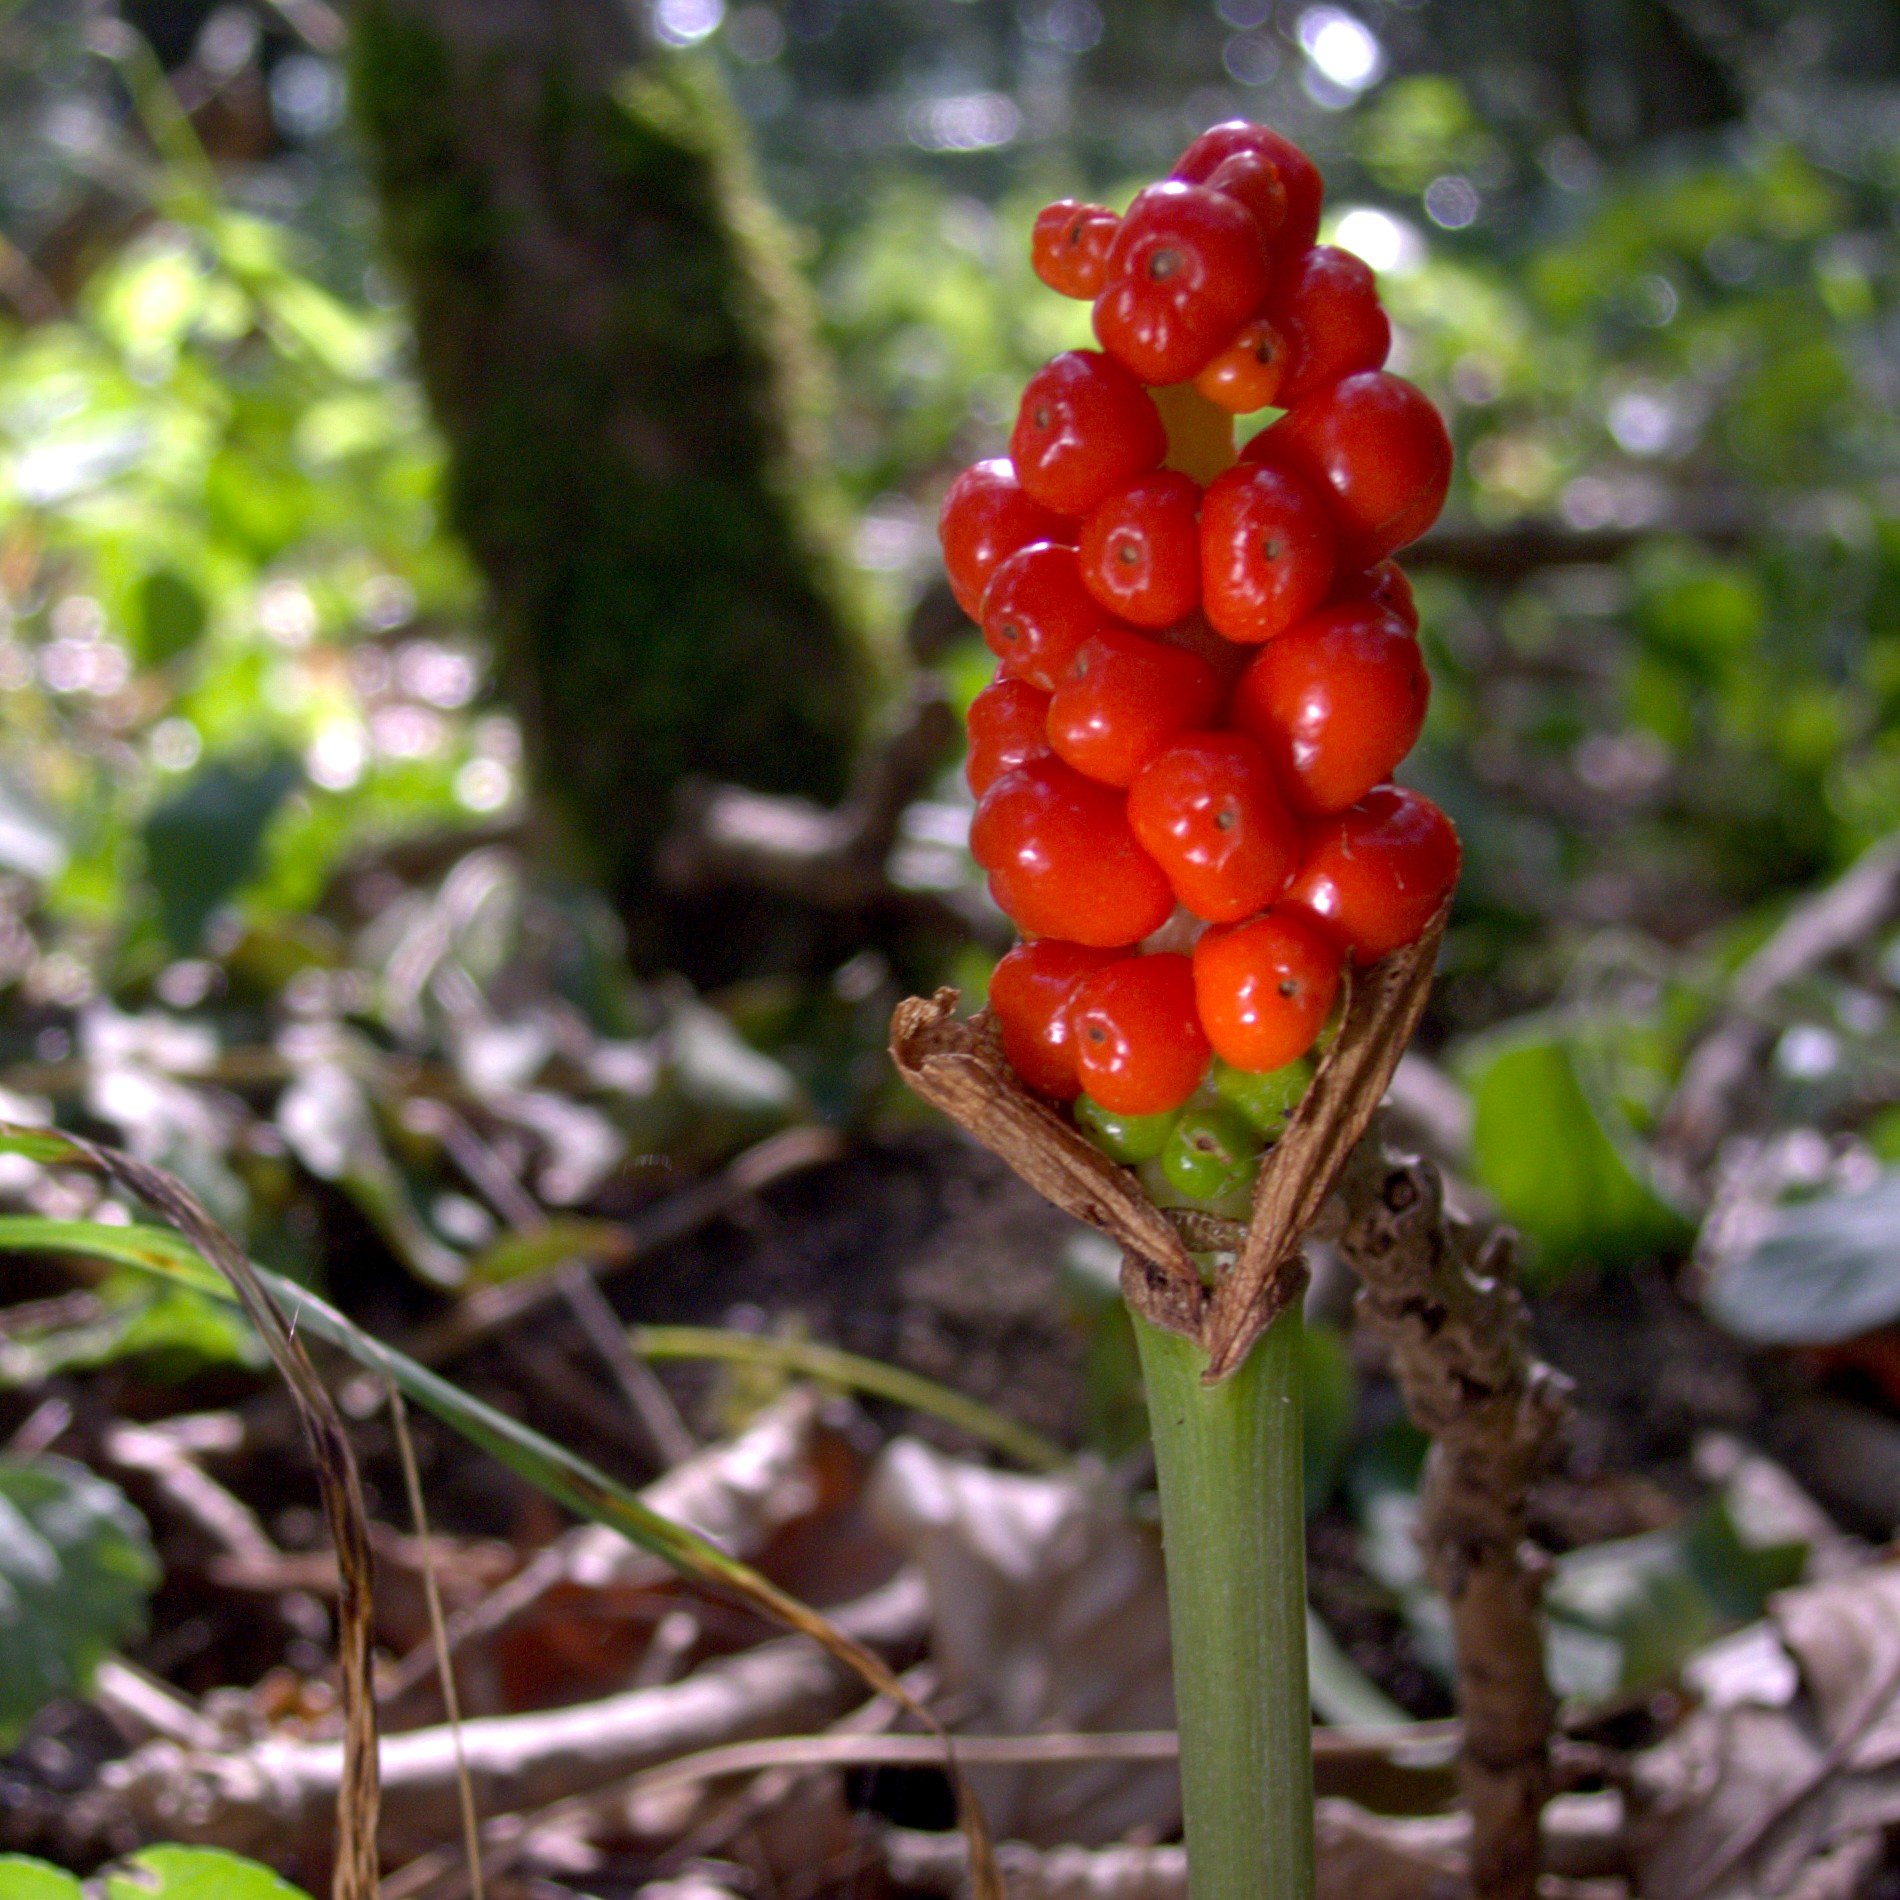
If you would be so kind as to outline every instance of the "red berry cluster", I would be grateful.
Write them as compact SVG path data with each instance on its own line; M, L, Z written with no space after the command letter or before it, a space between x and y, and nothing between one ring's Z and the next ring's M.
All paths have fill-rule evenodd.
M970 843L997 900L1027 939L998 965L990 996L1010 1060L1032 1088L1115 1119L1172 1114L1204 1087L1213 1055L1226 1076L1281 1072L1310 1051L1332 1011L1344 961L1369 962L1418 937L1457 878L1456 832L1429 799L1385 782L1418 737L1429 694L1409 582L1389 557L1432 524L1446 496L1452 449L1437 410L1414 386L1383 370L1391 333L1369 268L1347 252L1316 244L1322 181L1302 151L1268 128L1235 121L1195 139L1169 179L1141 190L1126 213L1063 200L1039 215L1032 249L1037 275L1062 294L1091 300L1099 349L1061 353L1028 381L1006 458L976 463L948 491L940 529L949 582L1002 664L969 713L968 781L979 800ZM1232 417L1270 407L1284 412L1234 456Z

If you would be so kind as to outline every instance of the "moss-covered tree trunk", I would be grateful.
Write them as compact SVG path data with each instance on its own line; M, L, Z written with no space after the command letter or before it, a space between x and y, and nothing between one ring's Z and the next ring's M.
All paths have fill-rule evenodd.
M835 557L816 434L822 378L804 295L780 233L749 177L743 131L705 62L644 44L627 0L359 0L352 14L354 99L383 205L387 245L412 297L423 379L452 449L454 519L489 577L498 616L506 687L522 712L541 791L565 809L625 906L638 913L675 783L690 772L831 800L844 790L873 672Z

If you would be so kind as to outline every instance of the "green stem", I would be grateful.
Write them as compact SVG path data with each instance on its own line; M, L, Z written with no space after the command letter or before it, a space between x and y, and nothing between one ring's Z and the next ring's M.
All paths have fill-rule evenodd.
M1157 1462L1167 1573L1191 1900L1313 1900L1314 1854L1310 1708L1307 1678L1300 1315L1297 1305L1267 1330L1238 1371L1213 1388L1201 1384L1207 1358L1195 1343L1134 1316Z

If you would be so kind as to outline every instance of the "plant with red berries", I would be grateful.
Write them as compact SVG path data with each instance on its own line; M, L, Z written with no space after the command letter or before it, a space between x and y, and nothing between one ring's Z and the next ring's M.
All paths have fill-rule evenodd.
M1347 993L1433 928L1459 874L1457 833L1428 798L1388 782L1418 737L1430 697L1410 585L1391 557L1433 523L1447 494L1452 448L1436 408L1416 387L1384 369L1392 336L1372 272L1351 253L1318 244L1322 180L1304 153L1267 128L1236 122L1205 133L1123 212L1064 199L1037 218L1032 263L1052 290L1092 302L1097 349L1060 354L1028 381L1005 459L975 464L950 487L940 522L949 580L1001 664L968 716L973 853L1025 941L996 966L988 1007L1013 1074L1115 1163L1136 1168L1148 1206L1192 1210L1200 1236L1267 1206L1265 1151L1286 1142ZM1166 1535L1193 1900L1310 1896L1312 1873L1296 1375L1299 1306L1281 1291L1278 1316L1223 1342L1164 1304L1136 1303ZM1196 1258L1206 1312L1219 1310L1238 1255L1207 1241ZM1334 1156L1310 1161L1300 1204L1316 1206ZM1239 451L1233 418L1278 408Z

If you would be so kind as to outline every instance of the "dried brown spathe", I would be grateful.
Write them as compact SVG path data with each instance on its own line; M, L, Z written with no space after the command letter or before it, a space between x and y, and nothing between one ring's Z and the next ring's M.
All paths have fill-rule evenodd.
M1417 942L1376 964L1353 984L1339 1033L1283 1136L1263 1159L1248 1226L1156 1208L1131 1171L1113 1164L1048 1103L1028 1090L1009 1067L987 1014L960 1021L952 989L900 1003L892 1023L892 1054L905 1083L999 1156L1047 1200L1119 1241L1125 1250L1124 1294L1151 1323L1194 1337L1208 1354L1210 1383L1235 1371L1260 1333L1296 1298L1306 1279L1299 1245L1381 1100L1424 1005L1446 916L1442 911ZM1231 1253L1234 1259L1207 1285L1189 1250Z

